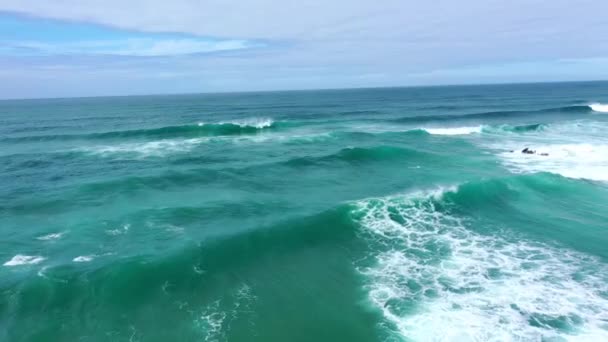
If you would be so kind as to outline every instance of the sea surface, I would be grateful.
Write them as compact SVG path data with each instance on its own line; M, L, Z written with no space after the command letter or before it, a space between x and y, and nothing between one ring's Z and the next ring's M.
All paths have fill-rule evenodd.
M577 341L608 341L608 82L375 89L0 101L0 341ZM537 154L520 153L527 146Z

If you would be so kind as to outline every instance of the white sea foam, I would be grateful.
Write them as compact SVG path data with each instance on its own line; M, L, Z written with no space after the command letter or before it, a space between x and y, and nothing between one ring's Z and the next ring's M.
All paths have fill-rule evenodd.
M505 133L495 132L485 135L480 142L481 145L495 151L507 168L516 173L549 172L571 178L604 181L608 181L608 137L605 133L608 129L608 123L599 121L578 120L547 125L542 131L534 131L519 133ZM526 147L537 152L536 154L524 154L520 152Z
M92 261L95 257L95 255L85 255L83 256L79 256L73 259L73 262L77 262L81 263L84 262L88 262Z
M439 128L421 128L426 132L433 135L465 135L477 133L481 133L483 128L482 126L469 126L467 127L461 127Z
M597 112L605 113L608 113L608 104L595 103L588 106L594 111Z
M524 154L517 150L513 152L507 151L500 153L505 165L509 168L516 172L552 172L569 178L594 180L601 181L608 181L608 144L597 144L581 143L579 144L557 144L537 145L529 147L535 150L538 154ZM544 153L548 155L540 155Z
M205 341L214 341L221 340L225 339L225 333L221 330L227 317L227 313L220 308L221 300L217 300L205 308L196 323L203 329L205 337Z
M226 138L227 137L217 137L213 139L225 141L236 144L259 144L270 143L293 144L304 144L324 141L334 139L330 133L325 132L323 133L302 133L280 134L273 133L269 134L247 135L238 136Z
M203 331L205 341L221 341L226 340L226 334L230 328L231 323L244 315L248 315L252 313L252 306L258 298L252 294L251 287L246 284L242 284L235 292L221 299L219 299L206 306L200 316L195 322Z
M271 118L264 118L252 117L254 118L249 118L238 120L227 122L224 123L229 123L241 126L242 127L254 127L259 129L264 128L266 128L272 126L274 122Z
M125 234L129 231L130 225L131 224L125 224L120 228L112 229L104 231L109 235L115 236Z
M230 121L224 121L217 123L221 125L224 124L228 124L237 125L243 127L254 127L260 129L269 127L273 125L275 121L270 118L256 117L251 117L253 118L248 118ZM203 126L208 125L213 123L198 122L198 126Z
M35 239L43 241L56 240L61 238L65 233L66 232L60 232L58 233L53 233L38 237Z
M2 265L11 267L13 266L26 265L37 264L45 260L45 258L41 256L33 256L27 255L17 254L10 260L4 263L5 264Z
M432 199L418 195L365 200L358 203L363 236L378 251L370 254L371 260L366 260L357 265L359 270L367 279L367 289L371 303L381 311L386 321L385 328L405 338L417 341L534 341L546 340L591 341L608 340L608 300L605 295L608 285L606 277L608 269L596 258L565 249L503 235L483 235L470 230L462 219L437 210Z
M181 139L165 140L137 143L128 143L113 145L104 145L88 147L83 148L82 150L93 154L105 156L113 156L118 155L140 157L162 156L174 153L187 152L196 146L208 140L208 138L195 138L193 139Z
M185 228L183 227L171 224L166 224L168 225L164 225L164 229L168 232L176 234L182 234L185 230Z

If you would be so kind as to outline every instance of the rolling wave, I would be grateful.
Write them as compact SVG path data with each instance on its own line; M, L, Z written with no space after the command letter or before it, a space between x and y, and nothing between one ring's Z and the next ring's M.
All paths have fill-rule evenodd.
M470 119L493 118L503 118L507 117L512 118L529 116L531 114L544 114L567 113L579 113L581 114L593 112L592 106L577 105L579 106L569 106L545 109L535 110L502 111L494 111L456 115L438 115L416 116L411 116L394 119L391 121L399 123L404 123L432 121L449 121L457 119Z
M214 123L201 123L185 125L166 126L162 127L94 133L74 134L31 135L27 136L4 138L0 141L13 143L24 142L41 142L50 141L132 139L164 139L179 138L188 139L204 137L225 136L254 135L263 131L275 131L285 128L298 126L303 123L291 122L276 122L269 118L253 118ZM586 106L570 106L528 111L496 111L455 115L411 116L388 120L389 122L402 123L427 122L446 122L461 119L471 119L517 117L525 117L532 114L553 113L579 113L604 112L608 111L608 106L599 103ZM461 135L481 132L480 126L465 126L463 127L425 127L420 129L430 134L445 135Z
M381 324L402 336L416 340L466 339L509 340L539 340L545 337L577 337L600 341L608 337L602 323L607 319L608 301L602 294L606 289L605 269L590 272L589 268L597 259L568 249L560 249L548 244L513 238L507 234L484 235L470 228L460 213L468 208L486 205L504 208L504 202L522 195L520 187L510 187L514 181L528 185L527 189L544 191L563 186L564 178L543 174L474 182L435 191L361 200L341 205L313 215L291 218L280 223L237 232L223 230L223 235L202 241L198 247L191 246L157 260L142 262L142 257L115 259L111 262L95 264L85 280L76 269L79 263L92 260L93 255L84 254L75 258L72 266L46 269L48 276L66 278L66 282L48 282L47 299L56 295L58 289L79 291L85 286L102 286L110 273L118 283L109 291L102 291L98 298L102 309L109 305L118 312L128 312L133 303L122 299L137 297L141 302L166 304L158 292L167 289L176 297L181 289L197 289L196 307L206 308L197 316L204 326L216 324L207 321L218 318L215 294L226 290L226 279L239 275L243 281L254 279L247 291L253 294L264 278L253 278L256 271L242 275L243 270L261 264L256 270L266 269L270 263L284 261L293 270L294 255L314 253L320 248L345 252L333 261L327 272L334 272L336 259L353 266L362 277L354 284L362 286L371 303L389 324ZM68 296L66 304L55 309L71 322L74 316L66 314L80 298ZM10 306L10 316L21 319L33 313L22 306ZM10 266L43 261L31 256L21 256L10 261ZM220 322L214 332L220 335L230 328L229 324ZM29 293L20 291L15 299L22 300ZM367 256L360 260L359 247ZM136 284L146 284L145 292Z
M539 123L537 124L520 125L514 126L503 126L503 129L510 131L517 132L531 132L540 131L544 130L547 126L546 124L541 124Z
M315 215L291 219L265 227L257 227L251 230L228 233L224 231L201 245L206 269L223 270L225 259L221 255L228 252L233 260L245 260L238 255L238 250L249 256L270 253L274 250L281 249L289 250L307 245L312 241L340 240L346 238L353 238L362 220L368 213L368 209L373 209L391 202L397 203L431 205L437 211L467 213L472 208L491 206L501 210L508 206L508 202L537 191L544 194L557 195L561 192L573 193L580 189L580 182L570 182L565 178L547 173L529 175L519 175L501 178L495 178L465 183L457 186L440 188L430 191L412 192L405 196L399 195L356 201L340 205ZM156 215L185 218L194 221L199 221L201 217L209 216L219 207L188 208L164 208ZM159 185L160 177L131 179L129 183L133 191L137 188L158 185L158 189L165 190L169 182L184 182L197 181L197 178L185 179L177 175L163 185ZM97 190L93 195L98 197L110 187L126 185L121 181L113 184L98 184L89 186L88 190ZM397 217L390 217L397 224L404 222ZM143 217L149 218L151 213L146 211L141 213ZM588 186L579 191L583 196ZM224 174L217 174L217 178L223 178ZM198 177L198 172L191 175ZM254 210L260 212L261 207ZM265 245L269 248L259 248Z
M402 166L408 163L416 163L432 160L435 156L431 153L388 145L345 148L332 153L318 156L297 157L289 159L280 159L246 167L197 168L186 171L169 171L156 175L139 175L83 184L69 192L64 192L52 197L38 199L27 203L13 202L1 209L16 213L22 213L34 210L56 211L76 206L84 207L98 205L100 201L111 202L123 196L131 196L152 192L174 191L178 189L186 189L195 186L210 185L221 187L227 184L239 184L242 189L246 188L258 191L266 186L263 182L249 176L252 174L272 172L278 168L284 168L282 172L288 172L296 175L303 167L334 168L350 168L354 165L361 167L372 166L381 163L390 163L396 166ZM215 162L214 159L197 159L199 165L201 160ZM191 160L186 156L186 163Z
M236 123L224 123L210 124L201 123L194 125L170 126L165 127L149 129L134 130L99 133L88 135L92 138L128 138L133 137L156 138L182 137L195 136L206 136L233 135L248 134L255 133L262 129L271 127L272 123L266 126L258 125L243 125Z
M114 139L137 138L159 139L176 138L192 138L210 136L246 135L259 133L263 130L270 130L275 129L282 124L274 122L272 119L262 118L251 118L247 119L228 122L212 123L201 123L189 125L181 125L144 129L104 132L100 133L78 134L43 135L7 138L2 141L10 142L33 141L74 140L93 140Z
M373 147L361 147L345 148L333 154L317 157L307 157L291 159L284 164L295 167L311 165L326 164L335 162L358 163L356 164L379 161L389 161L402 159L407 160L415 158L430 157L428 153L421 152L413 149L409 149L392 146L377 146Z
M494 338L500 340L571 336L603 338L607 337L601 326L608 310L608 300L600 293L607 290L604 272L590 272L589 268L597 259L568 249L561 249L547 243L530 241L506 233L486 235L470 228L465 217L454 213L463 213L481 206L492 206L501 210L513 200L525 195L524 191L560 191L568 182L563 178L546 173L474 182L439 190L363 200L341 205L314 215L288 220L277 224L219 236L204 241L199 248L189 249L168 259L150 264L121 262L113 265L115 274L131 274L130 279L147 279L147 287L160 288L169 274L197 283L203 273L208 287L212 280L231 273L259 260L280 260L282 256L321 246L343 245L361 239L368 245L369 258L351 261L364 278L364 286L370 301L395 328L396 333L415 340ZM562 308L568 308L567 314L563 315Z
M586 105L576 105L572 106L569 106L553 108L548 109L540 110L540 112L546 112L550 113L561 112L585 113L587 113L592 109L590 106Z
M486 126L483 127L483 133L520 133L539 132L543 131L550 126L546 124L536 123L537 124L514 125L508 125Z
M484 133L503 133L508 132L515 133L536 132L544 130L548 125L537 123L539 124L515 125L495 125L497 126L489 125L468 126L452 127L432 127L415 129L407 131L409 133L423 132L432 135L466 135Z
M53 309L55 313L64 317L63 322L70 325L82 324L82 318L96 317L100 312L109 311L113 314L134 316L139 308L134 308L133 300L162 308L163 312L178 315L177 324L183 324L185 331L191 332L193 320L202 331L198 336L187 336L187 340L214 340L218 336L225 336L231 327L231 316L256 315L255 308L249 308L247 302L255 299L256 289L274 277L256 279L257 272L272 271L275 263L290 269L298 270L294 255L311 253L309 248L330 247L350 242L354 237L355 223L349 218L350 207L344 205L336 209L310 216L290 219L278 224L240 232L236 234L223 230L224 235L203 241L200 246L188 245L157 258L149 259L142 255L130 257L110 256L98 262L94 254L75 254L66 265L44 267L39 273L40 277L54 281L44 281L44 289L36 293L38 298L45 301L61 301ZM21 321L45 316L47 310L42 306L11 305L2 312ZM18 255L5 262L5 267L21 268L40 267L44 260L41 256ZM100 304L83 311L82 315L71 315L74 306L92 295L85 289L92 287L110 288L94 295ZM31 297L33 291L18 291L14 299L22 302ZM126 331L126 337L131 332L130 325L113 323L113 331ZM40 284L41 278L34 277L23 280L24 285L37 289L36 284ZM227 284L227 280L236 276L242 279L238 285ZM283 290L290 297L295 294L288 288ZM193 297L187 295L194 290L200 295ZM350 265L348 259L344 258L344 263L347 270ZM89 266L84 272L83 263ZM242 271L251 268L251 273ZM294 282L303 279L294 277ZM256 268L260 263L265 266ZM177 323L171 322L172 328Z
M3 142L42 142L46 141L122 139L137 138L152 139L188 138L240 135L250 135L269 130L273 130L300 125L302 123L290 122L276 122L269 118L260 118L254 117L237 120L214 123L201 123L185 125L180 125L152 128L79 134L64 134L32 135L17 137L10 137L2 139ZM597 102L596 104L586 105L569 106L536 110L506 111L495 111L454 115L442 115L410 116L388 120L397 123L432 122L436 121L443 122L461 119L471 119L517 117L525 117L532 114L555 113L575 113L608 112L608 106ZM466 128L421 128L431 134L457 135L474 133L478 133L478 127L470 127Z

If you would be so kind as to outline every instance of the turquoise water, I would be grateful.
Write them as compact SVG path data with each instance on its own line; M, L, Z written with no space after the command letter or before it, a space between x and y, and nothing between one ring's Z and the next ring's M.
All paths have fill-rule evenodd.
M0 341L608 341L608 106L608 82L578 83L163 96L1 101L0 109ZM519 153L526 146L538 152L532 155Z

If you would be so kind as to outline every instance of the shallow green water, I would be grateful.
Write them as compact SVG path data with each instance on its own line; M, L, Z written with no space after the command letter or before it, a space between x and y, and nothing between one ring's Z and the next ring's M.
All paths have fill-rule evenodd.
M608 115L602 103L608 103L608 83L546 84L135 97L7 101L0 102L0 334L0 340L13 341L538 341L595 341L608 339ZM525 146L538 151L533 156L519 153Z

